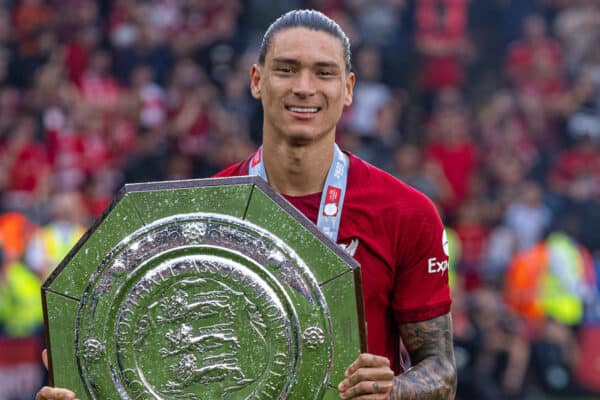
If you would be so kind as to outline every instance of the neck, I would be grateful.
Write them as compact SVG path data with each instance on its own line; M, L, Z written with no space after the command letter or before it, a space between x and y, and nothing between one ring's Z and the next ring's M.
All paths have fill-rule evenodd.
M285 140L269 140L265 138L263 145L263 159L270 186L280 193L292 196L308 195L322 191L330 167L333 159L334 143L333 137L309 143L295 144Z

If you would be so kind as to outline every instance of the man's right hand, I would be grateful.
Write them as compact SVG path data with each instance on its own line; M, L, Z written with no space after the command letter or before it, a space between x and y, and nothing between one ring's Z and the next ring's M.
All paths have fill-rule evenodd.
M35 400L76 400L75 393L69 390L60 388L56 388L45 386L40 389L36 395ZM42 353L42 360L45 367L48 368L47 350L45 348Z

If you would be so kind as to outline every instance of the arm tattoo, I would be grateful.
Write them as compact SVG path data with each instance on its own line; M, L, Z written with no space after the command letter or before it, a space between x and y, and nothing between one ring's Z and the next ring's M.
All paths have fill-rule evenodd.
M399 328L402 339L410 355L413 366L402 374L395 377L392 399L397 400L442 400L453 399L456 393L456 371L453 348L452 331L452 325L450 313L424 322L401 324Z

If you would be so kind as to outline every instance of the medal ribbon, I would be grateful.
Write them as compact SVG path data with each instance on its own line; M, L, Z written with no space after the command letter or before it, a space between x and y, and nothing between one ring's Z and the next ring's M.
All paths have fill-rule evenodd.
M317 223L317 227L327 236L335 242L337 242L342 211L346 190L349 165L348 157L343 153L337 144L335 144L334 151L334 155L325 183L322 193ZM250 161L249 170L249 175L255 175L259 176L268 182L268 178L266 172L262 156L263 150L261 146Z

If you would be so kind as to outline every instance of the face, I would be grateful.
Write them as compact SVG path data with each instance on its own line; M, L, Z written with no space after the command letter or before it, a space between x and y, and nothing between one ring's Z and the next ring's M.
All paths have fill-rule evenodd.
M539 39L545 36L546 30L546 25L545 21L541 16L537 15L530 15L525 19L524 24L524 34L527 38L532 39Z
M304 28L291 28L277 32L272 39L270 46L266 54L264 65L253 65L251 73L251 90L254 97L262 101L264 112L263 136L288 140L294 143L307 143L335 135L335 129L344 108L352 103L352 95L355 79L354 74L346 71L342 41L325 32L311 30Z

